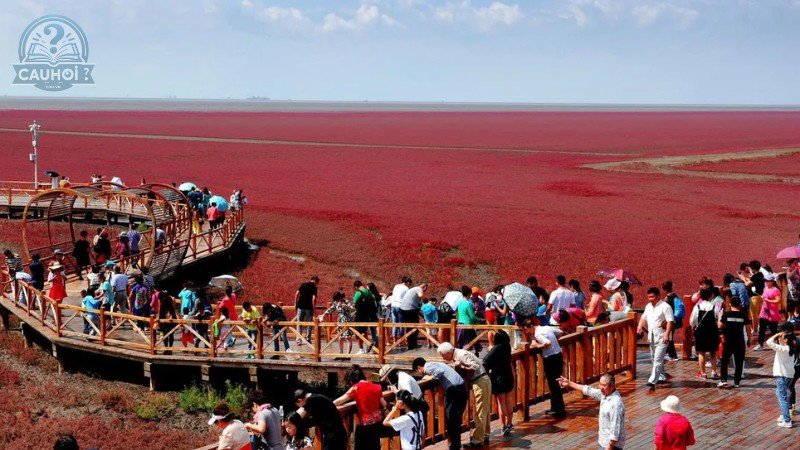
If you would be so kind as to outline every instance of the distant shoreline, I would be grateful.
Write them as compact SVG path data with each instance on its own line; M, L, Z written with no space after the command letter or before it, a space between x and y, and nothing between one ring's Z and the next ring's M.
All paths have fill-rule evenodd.
M0 96L0 110L64 110L87 111L155 111L196 112L400 112L667 112L790 111L800 111L800 105L693 105L639 104L564 104L421 102L374 102L370 101L356 102L292 101L252 99L241 100L229 99L163 99L79 97L68 98Z

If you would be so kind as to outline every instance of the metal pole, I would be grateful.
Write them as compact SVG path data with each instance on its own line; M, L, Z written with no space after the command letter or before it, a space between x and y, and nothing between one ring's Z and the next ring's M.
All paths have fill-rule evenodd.
M29 125L29 129L32 134L32 142L33 152L30 157L30 158L34 164L34 178L35 190L39 190L38 169L38 144L39 130L41 126L34 120L32 124Z

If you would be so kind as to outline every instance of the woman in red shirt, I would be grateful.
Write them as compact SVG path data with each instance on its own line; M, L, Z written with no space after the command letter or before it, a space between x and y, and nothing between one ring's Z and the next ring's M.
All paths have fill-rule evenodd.
M661 408L665 413L658 421L655 429L654 438L654 442L656 450L686 450L688 446L696 444L692 426L688 419L679 413L680 409L680 401L678 397L670 395L660 403Z
M363 371L358 364L354 364L351 368L346 377L351 387L346 393L333 402L339 407L353 400L356 404L359 425L355 428L354 450L375 450L380 448L380 438L384 435L382 423L387 404L383 397L382 388L380 384L368 382Z

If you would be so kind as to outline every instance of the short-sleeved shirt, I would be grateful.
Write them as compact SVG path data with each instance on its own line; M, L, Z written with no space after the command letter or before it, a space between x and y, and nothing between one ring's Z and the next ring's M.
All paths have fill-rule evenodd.
M603 448L607 448L611 440L615 440L617 447L624 448L626 434L625 431L625 407L621 395L615 390L610 396L604 396L600 389L589 386L583 386L583 394L600 402L598 426L598 444Z
M219 308L226 307L228 310L228 318L231 320L238 320L238 316L236 311L235 302L235 294L233 294L233 298L227 296L222 299L218 306Z
M134 230L129 230L128 234L130 249L133 252L140 252L139 244L141 239L141 235L138 231Z
M549 326L537 326L534 333L534 339L541 344L545 344L550 343L550 346L542 349L542 353L543 357L547 357L555 355L562 351L553 328Z
M309 415L313 423L319 427L320 431L323 435L336 433L338 431L344 431L344 428L341 416L333 401L324 395L316 394L311 394L306 399L303 408Z
M559 287L551 293L549 299L548 304L552 305L552 311L557 311L560 309L566 309L575 304L574 297L574 293L568 289L563 287Z
M107 280L102 283L101 288L105 295L106 302L112 305L115 303L114 295L114 291L111 283Z
M282 429L281 418L278 410L274 408L266 408L259 411L255 416L255 422L257 423L263 420L266 424L267 427L265 433L262 435L270 450L283 450L282 439Z
M113 286L114 292L123 292L127 291L128 282L129 280L127 274L114 274L111 278L111 283Z
M220 435L218 448L221 449L242 450L250 448L250 438L247 430L242 422L238 420L235 420L225 428Z
M736 311L732 310L723 312L719 322L724 324L723 332L726 343L739 343L743 345L745 340L744 331L745 326L751 323L748 311L744 310Z
M424 295L422 288L419 286L411 288L403 294L403 296L397 305L401 310L408 311L418 310L420 307L421 299Z
M423 447L421 440L423 439L425 427L424 418L421 412L410 412L393 419L389 422L393 429L399 433L401 441L401 450L416 450Z
M101 301L92 296L88 295L82 299L82 307L86 309L96 310L100 308ZM97 313L91 312L87 312L86 315L91 320L97 319L99 317Z
M422 392L420 387L416 380L410 375L404 372L398 372L398 379L397 386L398 390L405 390L411 393L414 397L418 399L422 399Z
M382 388L379 384L366 381L359 381L348 390L348 395L355 400L360 425L368 425L378 423L382 421L383 417L381 409Z
M250 311L242 310L241 315L243 319L250 319L252 324L247 324L246 327L248 330L255 331L257 328L257 322L260 316L260 314L257 308L251 306Z
M181 301L181 314L186 307L190 312L194 310L194 307L197 297L194 291L189 289L183 289L178 295L178 297Z
M394 286L392 292L392 296L391 307L398 307L404 295L409 289L407 285L401 283Z
M296 308L301 309L305 309L310 310L314 308L313 302L313 298L317 295L318 291L316 284L312 282L306 282L302 283L298 289L299 295L296 306Z
M464 380L453 368L446 364L439 362L427 362L424 366L424 372L439 382L442 388L446 390L452 387L464 386Z
M648 303L644 311L643 316L646 320L648 329L649 337L658 331L657 330L661 329L662 324L669 322L673 322L674 318L672 308L662 299L657 302L654 307L653 303Z

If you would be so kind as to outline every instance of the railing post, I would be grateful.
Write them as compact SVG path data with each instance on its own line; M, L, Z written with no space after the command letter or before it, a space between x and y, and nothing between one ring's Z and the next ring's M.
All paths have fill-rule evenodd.
M99 318L100 330L99 337L101 346L106 346L106 321L105 312L102 308L99 310L100 314Z
M588 332L589 328L586 326L577 326L577 332L581 333L580 350L580 361L578 361L579 372L577 377L579 378L574 381L581 384L586 384L588 379L593 375L592 372L593 350L591 340Z
M156 320L154 315L150 315L149 320L150 329L149 330L150 352L151 356L155 354L156 334Z
M256 352L255 357L259 360L263 358L263 325L260 321L257 325L256 348Z
M450 343L455 347L457 344L457 320L455 319L451 319L450 326Z
M631 366L631 379L635 379L636 377L637 364L636 349L637 342L636 333L638 322L637 314L634 312L630 312L627 317L632 321L626 328L627 341L626 350Z
M382 365L385 363L385 331L384 327L385 323L385 320L382 316L378 321L378 337L379 337L377 345L378 347L378 363Z
M530 402L530 386L531 360L535 361L537 358L531 358L531 354L530 343L526 343L522 352L522 380L517 381L523 383L522 390L523 396L521 404L522 404L522 420L526 422L530 419L530 414L529 410Z
M210 341L211 345L209 350L211 359L216 357L216 351L217 343L216 334L214 333L213 324L213 323L210 318L209 321Z
M313 353L314 361L319 362L321 361L321 335L319 322L317 320L313 320L313 316L312 314L313 326Z
M61 303L57 302L54 305L54 314L55 318L56 332L58 337L61 337L61 324L62 320L60 304Z

